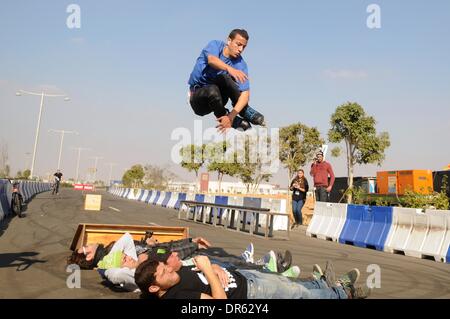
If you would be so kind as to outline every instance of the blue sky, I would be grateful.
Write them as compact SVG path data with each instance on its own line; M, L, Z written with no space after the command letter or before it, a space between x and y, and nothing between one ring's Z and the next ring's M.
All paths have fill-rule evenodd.
M170 151L177 141L171 141L170 134L177 127L193 128L195 116L186 101L187 80L200 51L211 39L225 39L231 29L236 27L248 29L250 39L244 57L248 63L251 81L251 105L263 113L272 128L300 122L317 127L324 135L328 131L330 116L337 106L348 101L356 101L377 119L377 130L390 132L391 144L381 169L372 165L356 168L358 175L374 175L377 170L406 169L441 169L450 162L449 132L450 126L450 1L433 1L432 5L424 1L309 1L226 1L163 1L11 1L2 4L0 15L0 141L7 144L13 173L30 164L33 147L40 98L31 96L16 97L15 92L19 89L69 94L71 102L55 98L45 100L35 172L41 175L55 170L59 151L59 135L46 132L50 129L77 130L80 136L65 135L62 168L68 178L75 175L76 153L71 147L88 147L92 149L82 153L80 171L82 175L95 163L91 156L103 156L98 165L100 178L108 178L109 170L105 163L114 162L113 178L120 178L122 171L135 163L169 165L183 180L192 180L194 176L178 168L170 161ZM67 5L77 3L81 9L81 29L70 29L66 27ZM368 4L378 4L381 9L381 29L369 29L366 24ZM347 174L344 157L331 160L338 177ZM273 177L273 182L285 183L287 172L281 171ZM204 127L215 125L213 115L202 118Z

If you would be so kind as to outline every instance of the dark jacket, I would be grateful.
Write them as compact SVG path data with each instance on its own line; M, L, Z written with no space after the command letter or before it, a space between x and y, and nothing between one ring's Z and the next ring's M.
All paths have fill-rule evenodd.
M292 193L292 200L295 201L303 200L303 202L306 198L306 193L308 192L309 188L308 182L306 178L304 176L301 181L297 175L292 181L290 186L290 190L294 193ZM301 185L297 189L293 186L296 181ZM299 188L303 188L305 190L304 192L300 191L300 189Z

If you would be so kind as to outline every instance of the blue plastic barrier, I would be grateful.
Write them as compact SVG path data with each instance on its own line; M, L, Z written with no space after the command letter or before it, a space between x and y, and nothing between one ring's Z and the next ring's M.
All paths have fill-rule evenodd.
M137 200L139 201L143 201L142 200L143 195L144 197L145 191L144 189L141 189L141 192Z
M165 194L165 198L163 200L161 204L162 207L166 207L172 195L172 192L166 192Z
M151 197L153 193L153 191L151 190L149 190L148 194L145 200L143 200L147 203L149 203Z
M8 200L7 193L7 186L9 182L8 180L0 180L0 220L1 220L6 216L10 214L10 204Z
M204 194L196 194L195 197L195 201L200 202L204 202L205 196Z
M157 190L156 195L152 203L153 205L157 205L156 204L160 196L160 193L162 192L158 191Z
M187 194L185 193L180 193L179 192L178 197L176 204L175 202L174 209L179 210L180 208L180 201L186 200Z
M373 217L372 220L373 222L371 230L369 232L365 241L365 248L372 246L377 250L383 251L387 238L389 232L392 225L392 207L375 206L371 206L370 209Z
M348 205L347 210L347 219L340 235L339 239L339 243L348 244L355 244L358 233L364 233L359 231L363 220L364 213L367 209L368 205ZM365 225L367 228L367 223Z
M228 205L228 196L215 196L215 200L214 203L220 205ZM224 210L223 208L219 208L221 209L217 209L218 213L217 215L220 219Z

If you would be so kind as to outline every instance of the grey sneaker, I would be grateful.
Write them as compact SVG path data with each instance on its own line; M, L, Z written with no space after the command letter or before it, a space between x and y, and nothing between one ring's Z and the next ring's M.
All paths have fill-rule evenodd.
M276 253L277 259L277 268L278 272L282 273L283 272L290 268L292 263L292 255L290 251L288 250L286 250L284 256L279 252Z
M344 287L352 287L356 283L360 276L360 271L356 268L354 268L351 270L337 279L337 283L341 284Z
M361 286L351 286L343 289L346 291L346 292L350 300L351 299L364 299L368 297L371 293L371 289L364 285L359 285Z
M333 287L336 286L336 277L333 264L331 261L327 261L326 264L325 273L324 271L324 276L329 287Z
M318 264L314 264L316 265L313 265L313 269L312 273L313 277L317 280L319 280L324 276L323 272L321 268Z

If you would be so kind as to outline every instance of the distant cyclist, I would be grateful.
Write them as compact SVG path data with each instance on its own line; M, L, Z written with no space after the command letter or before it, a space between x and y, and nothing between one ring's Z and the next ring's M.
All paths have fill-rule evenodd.
M58 169L56 173L54 175L54 185L52 194L59 194L59 186L62 179L63 174L62 174L60 170Z

